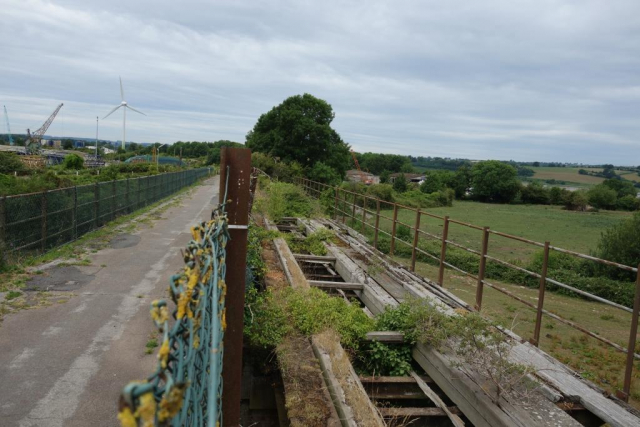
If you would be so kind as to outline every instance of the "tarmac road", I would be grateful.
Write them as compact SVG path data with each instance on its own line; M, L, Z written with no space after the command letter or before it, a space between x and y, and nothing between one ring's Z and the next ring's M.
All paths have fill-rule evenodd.
M191 225L210 217L210 213L218 199L218 176L199 186L177 206L169 208L153 226L114 239L112 246L91 255L92 266L54 267L28 285L38 289L69 289L76 294L68 302L19 312L7 316L0 326L0 426L7 427L117 426L117 406L119 395L124 385L131 380L143 380L155 370L157 360L155 355L145 355L145 344L155 329L148 312L151 300L167 297L169 279L183 264L179 251L189 242Z

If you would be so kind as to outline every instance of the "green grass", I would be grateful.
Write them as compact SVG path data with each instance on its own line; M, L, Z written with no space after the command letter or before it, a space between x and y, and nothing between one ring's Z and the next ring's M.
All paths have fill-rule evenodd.
M604 178L588 175L581 175L577 172L581 169L585 169L592 172L598 172L603 170L600 168L581 168L559 167L531 167L535 172L534 178L544 180L556 179L555 180L567 181L568 184L573 183L591 186L592 185L596 185L604 181Z
M557 206L535 205L515 205L493 204L465 201L455 201L452 207L433 208L425 211L440 216L448 215L450 218L480 226L487 226L494 230L539 242L550 241L552 245L584 253L588 253L595 248L602 232L606 229L631 216L628 212L611 211L591 212L576 212L564 210ZM526 258L540 248L491 234L489 245L489 254L498 255L503 259ZM451 223L449 231L449 239L455 242L477 250L481 248L482 231ZM443 220L422 216L420 229L436 235L442 235ZM415 223L415 212L401 209L398 212L398 220L413 227ZM381 219L380 226L387 230L391 231L391 220ZM381 214L392 218L392 210L384 210Z

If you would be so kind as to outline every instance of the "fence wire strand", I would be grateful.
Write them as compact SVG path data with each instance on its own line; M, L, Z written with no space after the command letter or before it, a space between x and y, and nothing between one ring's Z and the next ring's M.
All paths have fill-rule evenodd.
M225 305L226 287L226 245L229 239L227 217L225 211L219 208L212 214L212 219L192 228L192 238L184 252L185 265L180 273L171 277L170 290L172 299L176 307L172 314L173 326L169 325L169 312L166 301L158 300L151 303L151 316L163 338L158 354L158 368L145 382L132 382L125 387L121 397L118 417L122 427L181 426L222 426L221 400L222 386L223 335L226 327Z

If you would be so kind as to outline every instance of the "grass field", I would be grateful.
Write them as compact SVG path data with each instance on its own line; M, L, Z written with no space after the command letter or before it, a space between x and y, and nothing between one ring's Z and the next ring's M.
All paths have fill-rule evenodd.
M534 178L544 180L548 180L552 179L564 181L568 183L574 183L578 186L586 185L587 186L596 185L604 181L604 178L587 175L582 175L577 172L582 168L558 167L531 167L535 172ZM591 168L585 170L595 172L600 171L603 169Z
M511 205L493 204L465 201L455 201L453 207L429 209L425 211L440 216L448 215L450 218L480 226L487 226L494 230L540 242L550 241L552 245L585 253L595 248L602 232L622 220L631 216L630 212L612 211L603 211L595 213L566 211L556 206L534 205ZM504 259L525 258L536 252L540 248L491 234L488 254L497 255ZM481 248L481 231L451 223L448 237L455 242L477 250ZM421 230L437 235L442 235L443 220L421 216ZM413 227L415 223L415 212L402 209L398 213L398 220ZM386 230L391 231L391 221L382 218L380 224ZM382 215L392 218L392 210L383 210Z

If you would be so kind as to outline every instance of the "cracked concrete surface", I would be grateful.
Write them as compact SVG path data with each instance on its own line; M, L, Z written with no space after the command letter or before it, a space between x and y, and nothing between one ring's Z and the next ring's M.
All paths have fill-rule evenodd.
M130 380L144 380L156 367L155 355L145 355L145 343L155 331L148 310L151 300L167 297L169 277L182 266L180 251L190 238L189 228L195 223L209 218L213 204L217 202L218 179L214 177L198 188L179 205L167 210L152 228L125 235L116 236L109 247L91 255L92 266L56 266L28 283L36 289L74 287L77 295L67 302L33 310L25 310L8 316L0 326L0 425L26 427L117 426L117 403L122 387Z

